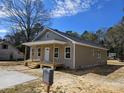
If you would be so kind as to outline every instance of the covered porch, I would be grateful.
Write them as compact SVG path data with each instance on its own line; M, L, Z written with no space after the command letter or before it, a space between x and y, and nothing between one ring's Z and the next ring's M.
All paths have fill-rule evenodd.
M57 40L49 40L45 41L41 41L33 42L23 43L24 46L25 44L25 57L24 61L28 64L36 64L40 66L41 67L50 67L54 69L57 67L59 67L63 66L64 62L64 48L66 44L66 42ZM30 47L30 57L27 61L26 54L27 56L27 47Z

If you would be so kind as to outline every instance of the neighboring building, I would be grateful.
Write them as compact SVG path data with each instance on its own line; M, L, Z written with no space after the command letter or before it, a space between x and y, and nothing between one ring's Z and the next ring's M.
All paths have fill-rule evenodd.
M22 60L24 58L23 53L22 53L17 49L10 44L4 41L1 41L0 44L0 60Z
M23 45L30 47L30 61L37 62L37 61L41 62L41 66L49 66L54 68L55 67L63 65L65 67L73 69L78 69L93 66L99 65L103 65L107 63L107 49L99 46L97 44L87 41L80 40L79 38L72 37L68 35L63 32L62 32L48 28L44 28L44 30L40 33L39 34L32 42L23 43Z
M116 53L109 53L108 57L110 58L108 59L116 59L117 57Z

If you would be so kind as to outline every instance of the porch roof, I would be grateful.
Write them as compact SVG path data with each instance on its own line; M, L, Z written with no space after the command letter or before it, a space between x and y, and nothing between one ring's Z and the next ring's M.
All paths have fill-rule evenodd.
M66 42L57 40L49 40L45 41L36 41L23 43L22 45L31 46L39 45L52 44L66 44Z

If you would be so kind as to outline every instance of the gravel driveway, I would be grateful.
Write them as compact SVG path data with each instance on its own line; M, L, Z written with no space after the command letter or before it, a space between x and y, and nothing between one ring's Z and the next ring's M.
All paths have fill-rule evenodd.
M38 79L36 77L29 75L16 71L12 71L0 70L0 89L7 88L11 86L12 86L23 83L29 81L36 79Z

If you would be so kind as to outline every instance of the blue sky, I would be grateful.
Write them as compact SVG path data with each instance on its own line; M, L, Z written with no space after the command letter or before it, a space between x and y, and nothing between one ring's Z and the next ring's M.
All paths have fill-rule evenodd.
M51 9L52 20L51 18L52 25L50 25L50 27L61 30L62 31L67 31L71 30L76 32L81 33L86 30L91 31L95 31L101 28L108 28L118 23L124 15L123 7L124 9L124 0L43 0L46 9ZM9 29L4 22L3 23L1 19L0 21L0 36L2 36L3 37ZM0 17L1 18L2 18L1 14Z

